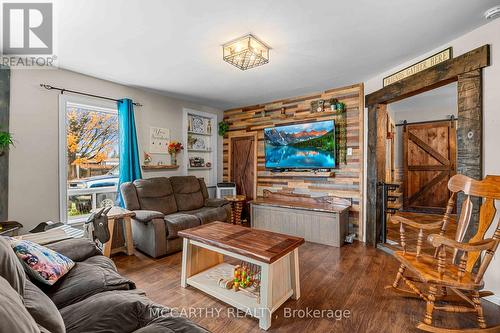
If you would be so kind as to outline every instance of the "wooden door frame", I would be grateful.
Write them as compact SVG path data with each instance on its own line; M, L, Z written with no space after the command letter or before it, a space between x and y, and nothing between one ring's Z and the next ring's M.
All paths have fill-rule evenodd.
M457 57L446 61L365 96L365 104L368 109L368 117L367 182L366 227L366 242L375 246L378 242L381 229L380 197L378 195L377 182L384 181L385 173L385 146L386 130L384 124L387 117L387 104L443 86L453 82L457 82L458 117L457 126L457 172L478 179L482 178L483 133L482 114L482 68L490 66L490 46L487 44ZM469 229L469 235L474 232L477 226L479 205L475 204L476 209L473 213L473 219Z
M258 151L257 147L258 147L258 132L248 132L246 133L238 133L232 134L231 132L228 136L228 180L231 181L232 177L231 168L232 170L232 140L236 138L253 137L255 142L254 147L254 182L253 195L255 200L257 197L257 160L258 154L257 156Z

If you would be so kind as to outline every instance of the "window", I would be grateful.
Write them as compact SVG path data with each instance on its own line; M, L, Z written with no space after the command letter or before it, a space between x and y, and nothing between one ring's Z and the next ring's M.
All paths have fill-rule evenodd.
M119 134L117 109L111 105L104 107L90 103L77 102L62 95L61 106L61 147L60 172L61 182L60 186L61 192L61 220L65 222L81 222L85 220L93 209L114 204L117 198L117 187L119 179Z

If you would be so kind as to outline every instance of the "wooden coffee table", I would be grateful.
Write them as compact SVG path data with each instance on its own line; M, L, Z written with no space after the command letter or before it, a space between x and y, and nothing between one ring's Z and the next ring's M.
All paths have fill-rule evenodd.
M183 244L181 286L185 288L190 285L259 319L259 327L266 330L271 326L271 316L288 298L299 299L300 295L298 252L298 247L304 243L304 239L296 237L219 222L215 222L179 232L179 236L184 237ZM261 272L260 297L256 298L244 291L235 291L222 288L218 286L217 277L226 272L231 273L233 266L223 261L224 255L260 266Z

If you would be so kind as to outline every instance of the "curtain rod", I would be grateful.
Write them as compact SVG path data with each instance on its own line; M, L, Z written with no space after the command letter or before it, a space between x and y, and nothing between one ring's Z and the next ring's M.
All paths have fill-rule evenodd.
M453 115L448 118L443 119L439 120L426 121L414 122L408 122L405 120L401 123L395 125L396 127L400 126L409 125L420 124L431 123L449 121L455 121L459 119Z
M41 83L40 86L48 90L57 90L61 92L62 95L66 92L97 98L113 101L118 102L119 100L113 98L102 96L87 93L73 90L55 87L47 84L46 84ZM140 107L144 106L143 105L139 103L133 102L133 105Z

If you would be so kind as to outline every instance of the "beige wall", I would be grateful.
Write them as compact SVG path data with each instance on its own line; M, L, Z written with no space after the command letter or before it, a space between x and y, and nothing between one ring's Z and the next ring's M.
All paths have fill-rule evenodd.
M149 126L170 128L172 139L182 141L182 113L184 107L217 114L220 121L222 117L222 111L125 86L64 70L12 70L11 83L10 118L10 130L15 136L15 147L10 151L9 168L9 219L23 223L26 231L42 221L52 220L59 221L59 195L58 191L59 175L58 171L59 159L58 133L59 125L59 95L57 91L48 91L40 87L40 83L117 98L127 97L141 103L144 107L136 107L135 112L140 154L148 147ZM183 173L181 169L174 171L152 172L143 173L144 177L177 175ZM219 167L218 178L222 179L222 140L219 140ZM155 162L159 160L167 160L167 156L155 155Z
M491 45L491 65L483 70L483 126L484 132L483 165L483 175L500 175L500 155L498 152L498 142L500 142L500 35L500 18L489 23L458 38L425 53L418 57L396 67L388 70L366 81L365 82L365 95L382 88L382 79L389 74L394 72L437 52L449 46L453 47L454 58L455 57L488 43ZM498 255L491 264L485 279L486 283L486 289L494 291L496 294L495 302L500 302L500 259ZM495 227L499 217L498 213L493 224ZM500 209L500 202L496 202L497 209ZM490 236L493 231L493 227L489 232Z

